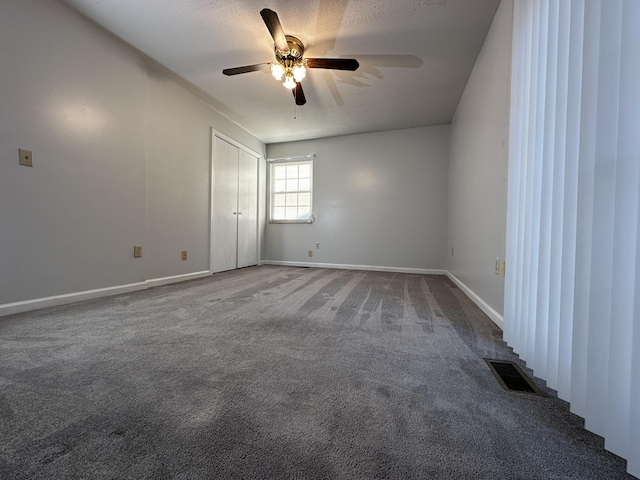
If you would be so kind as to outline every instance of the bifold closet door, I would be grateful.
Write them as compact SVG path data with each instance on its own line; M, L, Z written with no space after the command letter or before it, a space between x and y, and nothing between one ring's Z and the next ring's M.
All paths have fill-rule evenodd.
M230 143L217 137L214 138L212 227L211 268L214 273L258 264L257 241L258 170L258 158Z
M240 268L257 264L257 227L258 177L258 165L257 158L246 152L240 149L238 161L238 203L237 268Z

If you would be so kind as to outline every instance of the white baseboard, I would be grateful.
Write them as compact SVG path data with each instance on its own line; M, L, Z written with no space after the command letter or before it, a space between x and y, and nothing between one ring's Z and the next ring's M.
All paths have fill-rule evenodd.
M49 307L64 305L84 301L142 290L152 287L185 281L204 277L210 275L209 271L202 271L193 273L168 277L160 278L129 284L103 288L71 293L4 304L0 305L0 317L17 313L21 313Z
M147 280L145 283L147 288L152 287L165 285L203 278L212 275L209 270L203 271L178 275Z
M449 279L459 287L461 291L467 295L501 330L504 330L504 317L495 310L489 305L485 301L466 285L451 273L447 270L446 274Z
M17 302L0 305L0 316L2 316L30 311L50 307L57 306L109 296L142 290L146 288L145 282L138 282L130 284L71 293Z
M399 267L374 266L366 265L340 264L302 262L280 261L274 261L266 260L261 262L261 264L268 265L288 266L299 267L319 268L338 269L373 271L391 272L415 274L423 274L446 275L446 270Z

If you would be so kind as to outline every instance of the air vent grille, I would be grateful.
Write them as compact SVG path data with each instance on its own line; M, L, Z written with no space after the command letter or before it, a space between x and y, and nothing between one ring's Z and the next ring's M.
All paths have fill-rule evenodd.
M505 390L540 395L545 395L542 391L525 373L516 363L508 361L485 359L492 372L500 384Z

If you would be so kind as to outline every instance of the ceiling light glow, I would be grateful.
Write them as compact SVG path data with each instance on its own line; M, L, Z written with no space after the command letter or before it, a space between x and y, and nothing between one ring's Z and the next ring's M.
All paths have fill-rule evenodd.
M284 82L283 85L286 88L291 89L295 88L296 84L296 82L293 75L290 71L288 71Z
M296 65L293 69L293 76L296 82L301 82L306 76L306 68L302 65Z
M271 64L271 71L272 75L276 80L280 81L285 74L285 69L282 65L273 63L275 64Z

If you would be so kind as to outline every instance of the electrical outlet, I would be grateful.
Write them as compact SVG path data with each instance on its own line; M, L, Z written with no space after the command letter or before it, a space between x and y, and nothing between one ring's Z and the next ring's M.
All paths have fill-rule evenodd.
M320 249L320 243L318 242L316 242L315 247L316 249Z
M142 257L142 246L137 245L135 246L134 247L134 258L138 258Z
M500 258L496 257L495 260L494 269L494 273L497 275L501 274L500 273Z
M33 167L33 154L31 150L21 149L19 149L19 164L24 166Z
M188 252L185 250L181 252L181 257L183 261L186 261L188 257Z
M314 251L310 250L308 252L308 257L312 257L313 256L313 252Z

